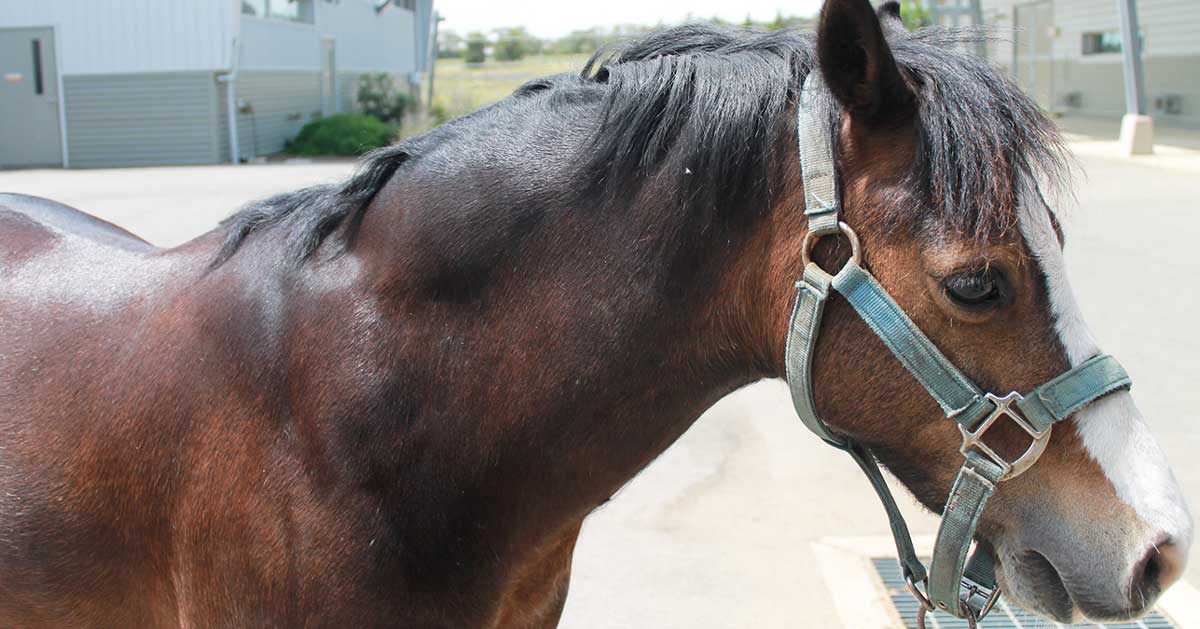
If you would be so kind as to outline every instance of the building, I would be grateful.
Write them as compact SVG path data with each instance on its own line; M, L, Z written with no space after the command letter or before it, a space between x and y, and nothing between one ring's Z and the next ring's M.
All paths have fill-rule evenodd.
M47 165L94 167L223 163L278 152L309 120L354 108L358 77L365 73L388 73L417 95L427 62L432 0L90 0L0 0L0 167Z
M988 56L996 63L1008 69L1021 86L1047 109L1056 113L1117 118L1126 113L1118 0L979 0L983 23L1010 31L1004 38L988 45ZM1156 124L1200 128L1200 0L1136 0L1143 48L1147 113L1154 116ZM953 5L956 0L941 0L941 4Z

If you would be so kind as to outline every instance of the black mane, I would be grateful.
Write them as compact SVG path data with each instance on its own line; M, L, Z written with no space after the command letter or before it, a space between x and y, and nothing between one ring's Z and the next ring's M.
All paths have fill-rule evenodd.
M576 192L603 200L635 194L651 179L703 223L728 213L765 211L773 199L776 167L791 167L775 157L782 138L795 138L794 107L801 83L816 63L815 35L790 31L767 33L688 24L656 32L592 56L579 76L561 75L529 82L503 101L421 136L365 156L359 171L345 183L304 189L251 204L223 222L228 234L214 266L231 257L250 234L271 226L288 224L292 254L300 261L313 254L327 237L345 225L353 225L365 207L404 162L419 168L423 148L451 142L473 142L469 127L474 121L522 106L529 99L551 98L556 112L575 107L591 118L591 138L577 146ZM1058 130L1013 83L962 47L984 35L966 30L925 29L916 33L890 32L891 52L918 92L918 156L910 175L920 197L898 220L917 225L933 220L946 228L981 237L1004 232L1016 225L1017 192L1023 180L1063 181L1069 171Z

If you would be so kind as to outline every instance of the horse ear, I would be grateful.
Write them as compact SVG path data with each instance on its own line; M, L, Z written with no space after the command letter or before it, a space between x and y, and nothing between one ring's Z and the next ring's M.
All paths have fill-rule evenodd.
M883 3L877 8L877 17L883 22L889 19L901 19L901 4L895 0L890 0Z
M914 96L903 77L889 47L880 21L868 0L827 0L821 13L817 36L817 48L819 65L826 84L837 99L852 116L858 116L870 121L883 119L911 112Z
M900 3L894 0L890 0L880 5L877 10L877 15L886 34L891 35L907 32L901 13L901 7Z

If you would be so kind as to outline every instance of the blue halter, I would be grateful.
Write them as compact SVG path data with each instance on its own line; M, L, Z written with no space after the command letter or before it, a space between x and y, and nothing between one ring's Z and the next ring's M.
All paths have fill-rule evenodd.
M802 249L804 267L789 327L786 352L787 378L796 412L805 425L829 444L847 451L864 471L885 506L909 590L920 604L919 625L929 610L937 609L967 620L971 626L988 613L1000 596L994 573L994 559L982 545L968 558L968 554L981 514L998 483L1021 474L1036 462L1048 443L1053 425L1102 396L1131 387L1131 379L1111 355L1095 356L1023 395L1014 391L1002 396L984 392L958 369L928 339L868 271L861 266L861 246L852 228L839 221L840 207L826 93L818 71L814 70L805 79L798 107L798 130L808 229ZM811 367L824 306L832 290L840 293L940 406L947 418L956 421L964 439L960 449L965 458L944 508L929 572L917 557L908 529L873 455L866 449L832 430L819 417L814 400ZM985 433L1003 417L1028 434L1033 441L1022 455L1010 462L981 441ZM852 245L852 259L834 276L810 260L810 251L820 237L842 234Z

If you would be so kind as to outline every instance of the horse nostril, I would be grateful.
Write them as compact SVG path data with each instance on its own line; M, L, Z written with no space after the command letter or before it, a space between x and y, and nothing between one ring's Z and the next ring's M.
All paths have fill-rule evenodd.
M1151 547L1143 558L1134 574L1131 591L1135 604L1148 602L1180 578L1186 560L1182 550L1169 539Z

